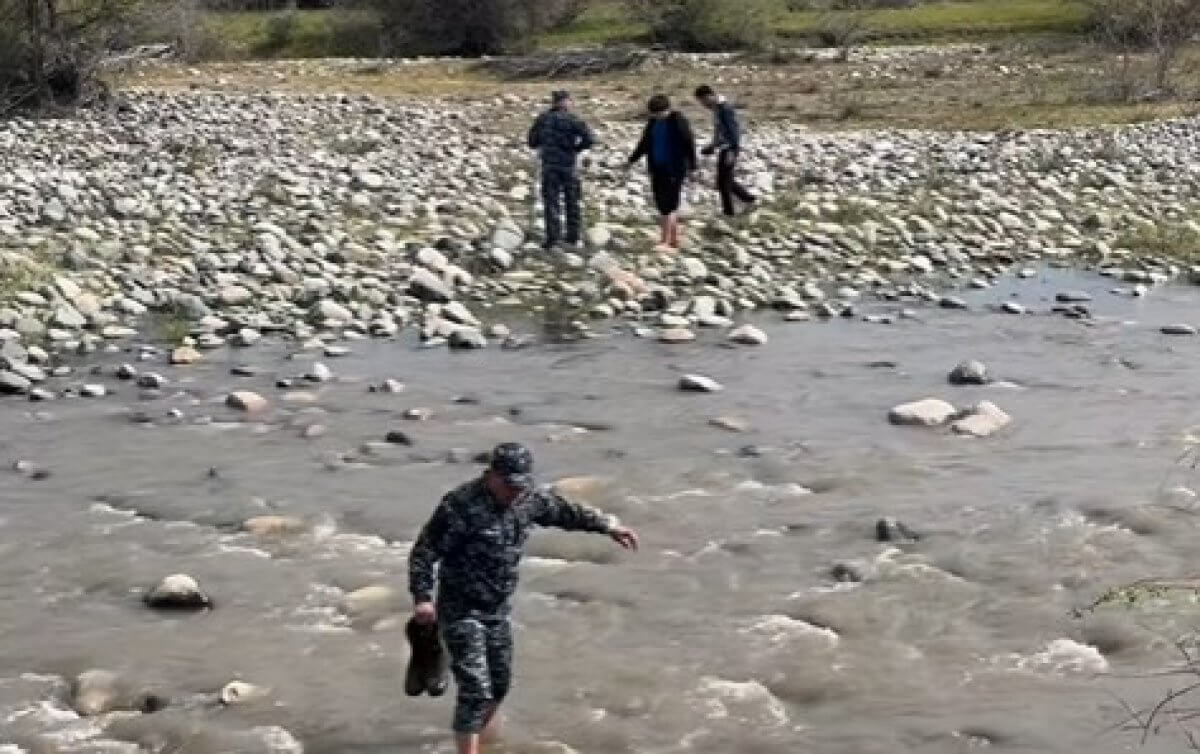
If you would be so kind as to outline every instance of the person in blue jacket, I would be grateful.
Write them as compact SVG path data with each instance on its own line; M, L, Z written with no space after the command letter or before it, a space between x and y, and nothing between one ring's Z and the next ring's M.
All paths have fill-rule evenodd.
M667 95L657 94L650 99L648 105L649 116L641 137L629 160L630 167L645 156L655 203L660 216L661 240L658 249L662 251L673 251L679 249L679 212L684 184L697 168L698 162L695 139L687 117L673 108Z

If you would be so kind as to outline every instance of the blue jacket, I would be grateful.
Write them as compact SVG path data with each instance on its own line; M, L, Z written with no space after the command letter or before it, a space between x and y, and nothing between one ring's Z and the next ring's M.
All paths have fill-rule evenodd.
M740 129L736 113L732 105L721 100L716 107L714 113L714 136L712 144L712 148L719 150L725 150L740 151Z
M695 140L690 125L685 116L678 112L672 112L665 120L672 128L672 137L674 144L672 151L673 161L668 165L649 165L651 169L682 178L697 168L698 162ZM631 164L636 162L643 157L649 157L652 149L652 130L656 120L652 118L647 121L640 140L629 160Z

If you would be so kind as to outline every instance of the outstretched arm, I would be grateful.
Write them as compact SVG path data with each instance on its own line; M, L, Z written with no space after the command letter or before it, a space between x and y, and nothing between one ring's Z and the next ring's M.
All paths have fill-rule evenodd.
M570 502L552 490L544 490L536 493L535 510L532 521L540 526L553 527L571 531L584 531L606 534L627 549L637 549L638 537L633 530L622 525L616 517L590 506Z
M635 148L628 161L631 166L643 157L647 155L649 151L649 140L650 126L647 124Z
M679 129L682 140L685 153L685 160L687 164L687 169L690 174L698 169L698 161L695 138L689 122L685 117L679 116Z
M421 531L409 555L409 589L415 605L432 602L435 583L435 567L451 549L459 532L458 519L451 508L449 502L444 499L439 505Z

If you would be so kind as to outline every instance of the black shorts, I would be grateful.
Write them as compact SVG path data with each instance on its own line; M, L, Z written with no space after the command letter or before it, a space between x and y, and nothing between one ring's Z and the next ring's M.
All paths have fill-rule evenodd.
M651 184L656 207L660 215L668 215L677 211L680 207L684 180L683 176L659 172L651 171Z

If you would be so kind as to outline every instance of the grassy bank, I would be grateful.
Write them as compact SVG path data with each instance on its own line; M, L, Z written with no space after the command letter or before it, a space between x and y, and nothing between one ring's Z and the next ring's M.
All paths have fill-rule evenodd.
M1074 34L1083 30L1085 7L1071 0L961 0L926 4L911 8L855 12L781 11L776 30L781 39L797 43L818 43L826 29L853 24L860 27L865 38L880 44L986 40L1002 37ZM375 47L369 11L337 10L316 10L289 14L282 12L225 12L208 14L204 22L227 44L231 56L298 58L367 54ZM570 27L546 34L537 43L544 49L626 43L646 40L648 30L631 17L619 0L599 0Z

